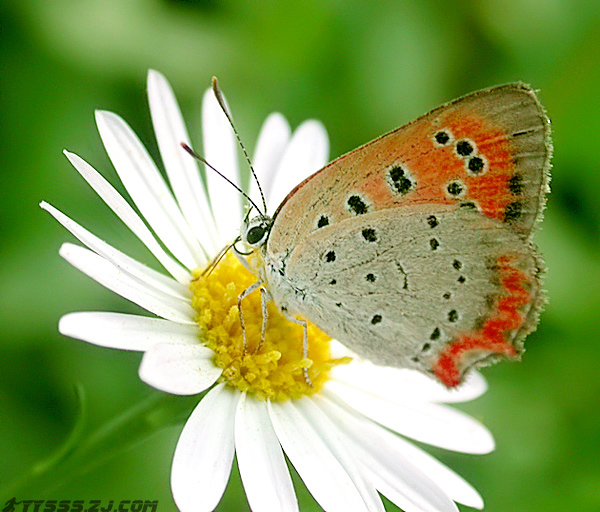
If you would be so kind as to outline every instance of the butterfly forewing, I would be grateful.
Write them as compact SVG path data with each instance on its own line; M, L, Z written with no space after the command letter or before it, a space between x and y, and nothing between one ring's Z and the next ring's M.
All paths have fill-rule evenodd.
M282 203L275 215L275 223L269 242L271 252L277 253L293 246L316 229L364 213L411 204L447 204L476 209L491 218L501 220L525 237L529 235L543 207L547 186L550 149L548 120L534 92L527 86L518 82L474 93L440 107L414 121L383 136L337 159L295 188Z

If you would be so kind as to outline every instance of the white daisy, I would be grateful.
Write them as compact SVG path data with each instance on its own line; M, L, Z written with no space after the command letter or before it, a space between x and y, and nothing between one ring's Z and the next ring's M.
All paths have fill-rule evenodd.
M355 357L315 328L310 328L309 360L302 360L302 328L285 320L270 303L265 343L256 349L262 326L260 294L252 294L243 302L248 348L244 353L236 297L255 280L229 252L210 273L201 272L220 251L237 236L243 212L240 194L215 173L206 172L206 189L201 179L197 163L181 147L182 141L191 145L173 93L164 76L151 70L148 81L151 115L169 186L134 133L120 117L108 112L97 112L97 124L106 149L139 214L99 173L77 155L65 151L67 158L122 221L138 237L170 275L157 272L118 251L45 202L40 204L88 248L65 243L59 253L82 272L156 316L98 312L74 312L63 317L58 327L63 334L101 346L144 352L139 377L159 390L184 396L208 391L189 418L178 442L172 465L172 491L180 511L212 510L217 506L226 487L235 453L249 503L253 511L299 510L285 458L289 459L317 502L327 511L383 511L379 492L406 511L457 511L456 502L480 509L484 505L480 496L467 482L405 438L460 452L485 454L495 447L491 435L481 424L444 403L468 401L485 392L485 381L474 372L459 389L450 391L418 372L377 367ZM328 148L327 135L320 122L306 121L293 134L283 116L274 113L263 123L253 161L271 211L296 184L326 163ZM203 98L203 156L217 169L239 184L237 149L231 129L210 91ZM313 386L303 376L306 367Z

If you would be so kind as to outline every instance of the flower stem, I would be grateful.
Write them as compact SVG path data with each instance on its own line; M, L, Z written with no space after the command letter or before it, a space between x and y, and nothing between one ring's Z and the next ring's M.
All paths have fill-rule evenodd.
M132 447L166 428L184 423L193 408L200 400L201 396L186 397L170 395L160 392L155 392L87 434L84 432L85 414L85 402L82 388L76 388L79 410L77 422L65 442L50 456L33 465L27 472L6 485L2 490L0 502L18 494L23 495L28 490L34 490L36 494L49 492L63 485L71 479L85 474L106 462L116 455Z

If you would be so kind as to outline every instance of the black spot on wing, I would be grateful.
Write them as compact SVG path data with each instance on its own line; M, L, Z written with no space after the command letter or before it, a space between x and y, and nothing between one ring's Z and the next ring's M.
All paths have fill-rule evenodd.
M512 134L512 137L518 137L530 134L535 132L536 130L535 128L531 128L531 129L524 130L516 132Z
M508 185L510 192L514 194L515 195L519 195L522 193L523 189L523 180L521 175L520 174L516 174L509 180Z
M466 187L463 183L457 180L456 180L449 182L447 186L447 191L451 196L456 197L457 197L464 193Z
M465 140L461 140L456 143L456 151L460 157L466 157L470 155L474 150L473 146L469 141Z
M362 235L365 240L369 242L376 242L377 240L377 235L375 229L371 228L366 228L362 230Z
M361 215L367 213L368 207L365 201L358 195L353 195L348 198L347 203L349 209L353 214L357 215Z
M413 182L408 175L408 173L400 166L396 166L388 171L389 184L390 183L394 192L403 195L407 194L413 186Z
M504 218L505 221L508 222L516 220L522 215L522 202L516 201L509 204L506 208Z
M329 219L326 215L322 215L319 219L317 223L317 227L320 228L324 227L328 225L329 225Z
M471 173L475 174L479 174L483 171L485 166L484 162L482 158L478 156L477 156L470 158L467 165L468 168Z
M442 131L437 132L434 137L435 141L440 145L446 145L451 139L450 135L446 131L442 130Z
M464 202L460 203L459 207L462 209L469 210L477 210L478 208L476 203L471 201L466 201L468 202Z

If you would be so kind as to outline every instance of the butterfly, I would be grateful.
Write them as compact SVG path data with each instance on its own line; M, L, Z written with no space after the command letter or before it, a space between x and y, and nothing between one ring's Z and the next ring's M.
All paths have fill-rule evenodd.
M435 377L449 388L458 385L467 371L502 358L518 359L523 350L523 337L535 329L544 299L541 287L542 259L531 238L542 212L548 190L551 148L549 120L534 91L524 83L512 83L473 93L449 103L334 160L294 188L271 217L263 214L244 220L240 238L257 255L252 266L259 280L249 293L261 285L286 317L303 324L295 315L301 315L359 355L381 365L415 369Z

